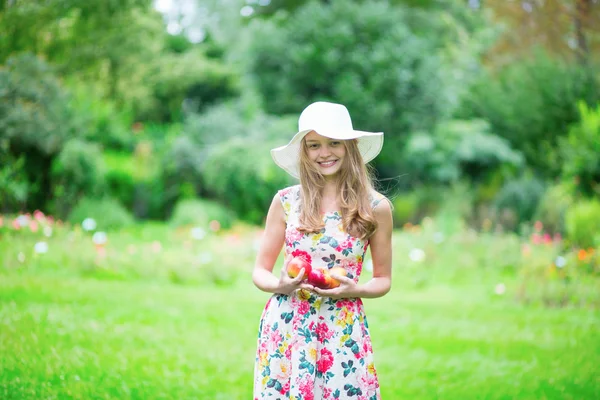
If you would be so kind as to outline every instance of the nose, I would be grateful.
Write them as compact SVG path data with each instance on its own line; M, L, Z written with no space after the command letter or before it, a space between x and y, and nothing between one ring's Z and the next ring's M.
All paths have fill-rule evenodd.
M321 158L325 158L331 155L331 151L328 145L326 144L321 146L319 155L320 155Z

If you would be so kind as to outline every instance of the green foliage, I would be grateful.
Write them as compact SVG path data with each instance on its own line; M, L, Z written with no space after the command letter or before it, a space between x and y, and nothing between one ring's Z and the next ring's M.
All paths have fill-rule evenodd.
M600 83L593 71L576 64L570 64L540 53L530 59L504 67L496 71L490 70L482 74L478 82L473 86L469 95L465 96L462 108L458 115L463 118L483 118L491 123L492 132L508 140L512 148L524 154L527 164L535 168L537 173L547 177L557 177L560 171L560 166L558 148L559 138L567 134L569 125L579 120L578 100L583 100L590 104L600 101Z
M83 197L71 211L68 216L68 221L74 224L81 224L87 218L91 218L95 220L97 225L96 230L107 231L111 231L118 230L122 228L130 226L135 222L133 217L123 206L119 201L108 197L95 198Z
M24 209L31 188L25 172L25 157L22 155L18 157L12 156L7 150L7 146L8 142L0 140L0 213Z
M570 208L574 201L573 195L567 185L563 184L557 184L549 187L545 192L537 208L534 219L542 222L545 230L551 233L565 233L565 215L568 209Z
M81 136L81 128L75 114L70 106L70 97L63 87L53 69L45 62L31 54L23 54L10 58L7 62L5 67L0 70L0 139L8 140L11 152L24 152L33 149L45 156L54 155L60 151L66 140ZM46 171L38 171L41 175Z
M585 247L600 246L600 201L597 199L592 199L588 200L581 200L576 202L566 211L565 220L567 236L576 246Z
M433 134L419 133L411 135L406 147L403 157L412 180L416 182L430 182L436 184L448 184L464 179L469 179L474 182L482 180L502 166L506 166L516 169L523 165L522 156L511 148L505 140L489 132L489 124L482 120L464 121L455 120L441 123L435 128Z
M277 166L268 155L270 148L275 147L271 142L258 141L248 138L238 138L216 145L207 160L203 172L203 180L206 188L227 205L242 219L254 223L262 223L276 191L290 184L290 178L288 174Z
M544 194L546 188L543 182L536 178L525 175L517 179L509 181L504 185L494 200L494 205L500 214L506 211L512 212L515 218L513 226L506 226L510 229L518 229L521 223L530 222L534 216L538 205Z
M200 227L208 231L210 222L214 220L218 221L222 229L230 229L236 218L233 212L217 202L206 199L182 199L175 206L169 222L170 225L176 227L191 226Z
M585 103L581 102L578 105L581 120L573 125L569 130L567 137L562 139L560 149L563 156L562 176L570 183L575 183L575 192L589 197L600 196L600 103L595 109L589 108Z
M375 162L383 177L396 175L402 162L397 155L409 132L420 129L427 130L434 126L444 111L447 102L439 93L441 81L439 60L428 41L419 37L409 30L405 12L384 2L332 2L328 4L312 1L297 9L293 17L266 21L256 21L251 32L252 42L247 55L252 76L264 101L266 112L277 114L297 114L312 101L327 100L345 104L350 111L355 129L386 132L386 144Z
M100 148L97 144L84 141L78 139L74 139L67 142L62 150L53 162L51 174L52 180L52 193L54 205L54 212L61 217L65 217L82 196L96 196L101 194L104 188L104 165Z
M400 227L407 223L414 224L418 224L426 217L431 217L435 215L440 208L442 203L445 199L444 194L447 189L437 186L417 186L410 191L401 192L391 197L393 206L394 226Z
M175 53L162 55L155 63L154 72L151 76L151 85L153 89L152 104L138 117L157 122L181 121L186 113L198 113L210 106L232 97L238 93L236 78L233 70L217 60L208 59L200 49L195 48L181 54Z
M133 150L135 139L131 127L133 122L131 112L118 107L114 102L109 99L101 99L97 89L81 83L71 83L69 86L70 91L73 95L73 109L81 118L86 120L86 129L85 133L86 139L102 145L105 150L109 149L120 150Z
M243 103L235 102L212 107L202 114L188 116L183 133L173 141L170 152L165 158L168 163L169 187L189 188L192 184L196 194L217 199L233 209L240 218L255 222L260 222L274 194L274 190L290 183L291 179L273 163L268 154L271 148L288 141L296 128L296 119L289 117L277 117L251 111Z

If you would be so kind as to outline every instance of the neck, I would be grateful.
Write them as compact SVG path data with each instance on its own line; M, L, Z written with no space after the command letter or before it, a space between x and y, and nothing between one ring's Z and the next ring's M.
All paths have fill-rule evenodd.
M333 179L327 179L325 185L322 190L322 196L323 200L336 201L337 201L338 196L337 189L337 183L338 182Z

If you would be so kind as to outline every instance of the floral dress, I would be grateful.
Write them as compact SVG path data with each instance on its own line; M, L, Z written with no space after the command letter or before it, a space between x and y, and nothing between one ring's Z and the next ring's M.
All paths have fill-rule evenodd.
M254 400L273 399L306 400L336 399L373 400L380 399L379 385L373 359L373 353L366 315L361 298L345 299L333 299L300 289L289 295L275 294L269 299L262 313L259 328L254 374ZM286 218L285 253L307 258L314 267L344 267L349 277L357 281L361 273L363 261L369 242L351 236L344 231L340 214L336 212L323 213L325 227L318 234L303 234L297 230L299 214L300 186L296 185L279 191ZM373 208L383 197L378 194L373 197Z

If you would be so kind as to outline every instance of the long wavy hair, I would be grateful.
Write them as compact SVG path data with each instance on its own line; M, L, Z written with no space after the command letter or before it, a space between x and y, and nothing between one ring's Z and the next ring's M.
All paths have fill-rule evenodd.
M344 160L340 168L337 183L337 192L339 196L341 217L344 230L355 237L366 240L372 236L378 226L371 205L371 194L373 190L373 176L371 170L364 164L356 139L341 141L346 149ZM299 221L300 225L298 231L305 233L318 233L324 226L321 210L321 204L325 179L308 156L308 146L303 138L300 154L300 180L302 191Z

